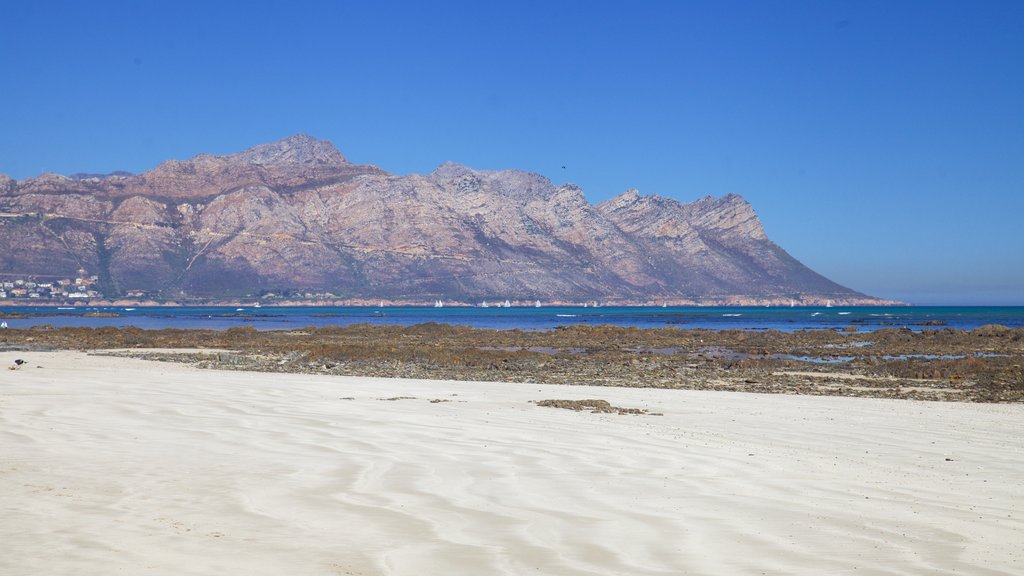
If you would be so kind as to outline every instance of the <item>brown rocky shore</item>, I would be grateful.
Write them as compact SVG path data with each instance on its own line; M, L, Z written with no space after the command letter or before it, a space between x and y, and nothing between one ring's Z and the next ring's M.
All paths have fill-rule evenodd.
M828 331L713 331L697 329L643 329L607 326L571 326L549 331L487 330L437 324L404 327L361 325L262 332L249 327L218 331L196 330L144 330L136 328L53 328L11 329L0 332L0 350L17 351L65 349L90 351L193 364L201 367L256 371L434 379L713 390L981 402L1024 402L1024 329L991 325L969 331L947 328L915 332L908 329L885 329L868 333Z

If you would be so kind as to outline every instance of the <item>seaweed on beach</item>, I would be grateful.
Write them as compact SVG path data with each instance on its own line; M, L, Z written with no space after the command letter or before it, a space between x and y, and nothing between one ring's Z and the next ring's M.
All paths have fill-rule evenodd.
M561 399L548 399L534 402L537 406L558 408L576 411L587 411L595 413L615 413L620 415L633 414L640 415L649 413L646 409L627 408L611 405L607 400L599 399L565 400Z

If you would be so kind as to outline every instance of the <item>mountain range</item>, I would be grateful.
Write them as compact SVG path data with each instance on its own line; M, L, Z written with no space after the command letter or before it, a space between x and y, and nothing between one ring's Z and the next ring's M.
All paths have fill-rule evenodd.
M752 206L740 196L706 197L688 203L632 190L594 206L574 184L556 185L542 175L515 170L478 170L448 162L428 174L395 175L374 166L350 163L332 143L301 134L229 155L200 155L185 161L171 160L140 174L47 174L19 181L0 175L0 271L5 277L64 278L83 271L97 276L103 293L110 299L131 292L159 300L221 300L248 297L326 298L352 302L366 300L417 303L439 300L472 303L489 300L572 302L710 304L889 304L844 287L810 270L769 239Z

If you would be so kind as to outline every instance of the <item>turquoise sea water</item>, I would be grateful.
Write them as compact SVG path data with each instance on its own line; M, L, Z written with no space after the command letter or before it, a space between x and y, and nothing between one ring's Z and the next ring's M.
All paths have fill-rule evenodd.
M854 325L864 331L902 326L915 330L949 327L971 329L987 324L1000 324L1012 327L1024 327L1024 307L667 307L513 307L509 308L449 307L186 307L76 307L72 309L21 306L0 308L0 319L14 329L41 325L62 326L133 326L145 329L181 328L224 329L241 326L252 326L260 330L289 329L310 326L343 326L360 323L396 325L410 325L435 322L483 328L536 330L576 324L606 324L644 328L663 327L762 330L834 329ZM83 315L90 312L112 312L120 315L114 318L91 318ZM30 318L8 318L13 313L44 315Z

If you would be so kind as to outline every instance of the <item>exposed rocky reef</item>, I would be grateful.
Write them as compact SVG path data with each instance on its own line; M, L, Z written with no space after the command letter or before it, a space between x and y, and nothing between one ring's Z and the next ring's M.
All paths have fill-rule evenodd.
M194 364L205 368L370 376L716 390L978 402L1024 402L1024 329L988 326L969 331L946 328L916 332L906 329L885 329L863 334L825 330L792 332L643 329L608 326L570 326L549 331L487 330L438 324L405 327L361 325L262 332L246 326L223 331L192 330L143 330L136 328L40 328L0 330L0 350L67 349L97 350L127 349L119 354Z

